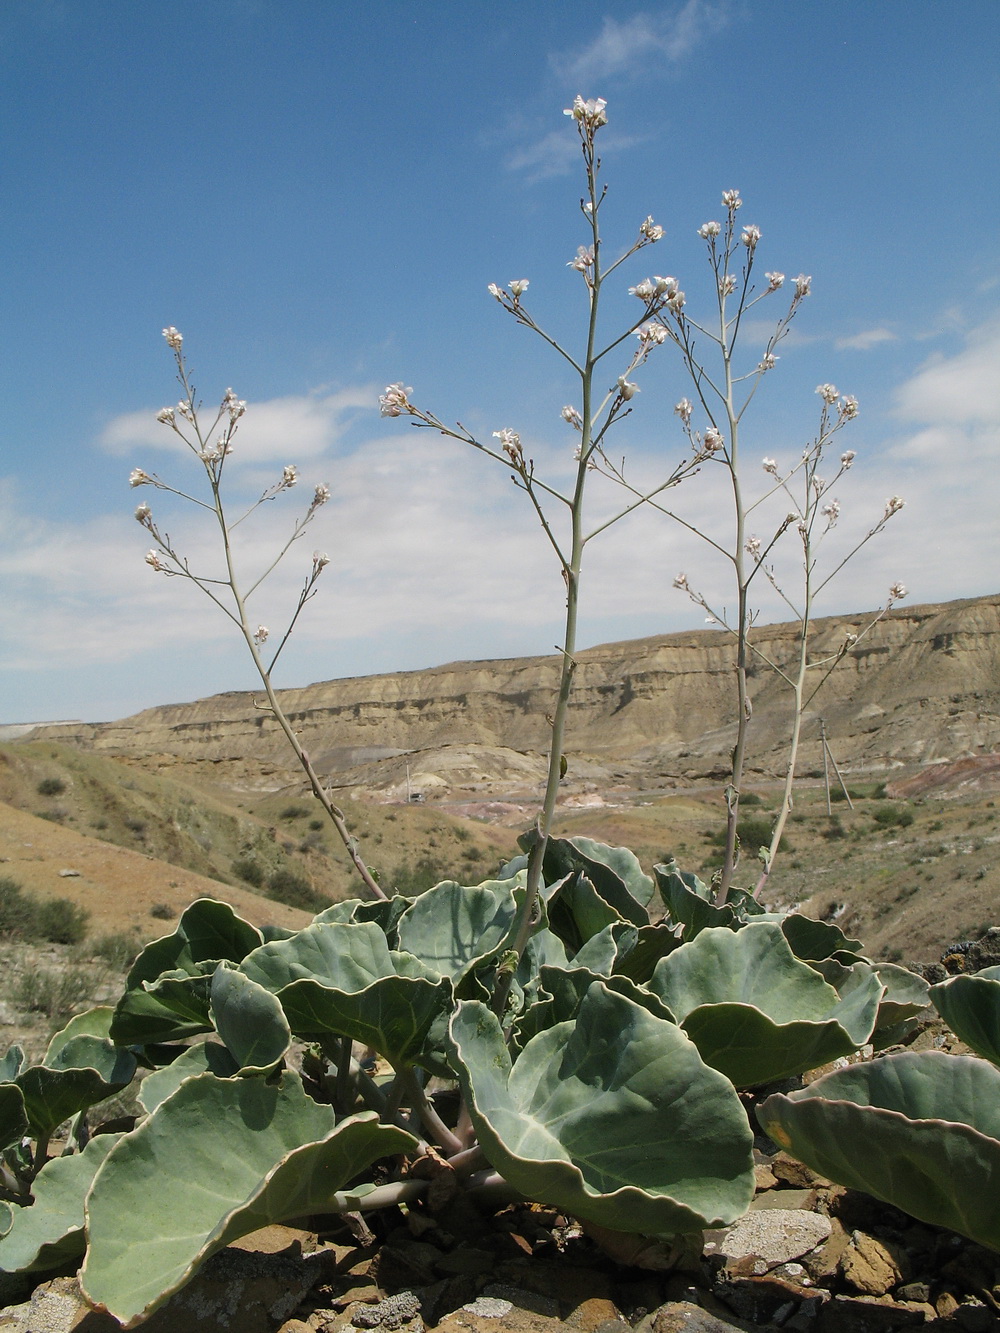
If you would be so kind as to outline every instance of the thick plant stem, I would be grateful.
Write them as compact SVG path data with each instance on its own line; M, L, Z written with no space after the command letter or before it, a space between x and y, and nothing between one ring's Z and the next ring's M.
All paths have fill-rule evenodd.
M735 569L738 597L737 649L736 654L737 702L738 712L736 741L733 749L730 782L726 792L727 822L724 860L714 903L721 907L727 900L736 863L738 816L750 709L747 692L748 620L747 581L744 562L745 512L738 468L739 456L739 421L734 402L731 348L727 340L724 295L720 295L721 342L725 371L725 407L729 429L729 467L732 483L736 521L735 544L732 556Z

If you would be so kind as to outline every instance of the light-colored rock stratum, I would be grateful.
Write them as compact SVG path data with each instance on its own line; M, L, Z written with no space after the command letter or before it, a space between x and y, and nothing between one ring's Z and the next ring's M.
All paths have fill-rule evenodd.
M529 791L541 781L558 661L554 656L456 663L425 670L334 680L282 691L280 697L318 768L334 785L357 786L398 798L405 790L407 765L413 786L428 793ZM886 772L991 752L1000 746L1000 594L955 602L894 609L846 654L809 707L799 772L821 767L820 718L837 762L846 771ZM569 792L622 786L656 789L723 775L735 736L734 648L729 634L719 630L699 630L599 646L580 652L568 734ZM248 692L233 692L190 703L155 707L115 723L45 727L45 737L193 775L210 765L213 780L244 788L275 788L298 779L279 730ZM790 694L786 685L758 659L749 680L753 711L748 770L761 778L780 773L790 727ZM817 620L811 642L811 659L828 658L871 621L870 613ZM753 640L764 656L780 665L790 665L796 649L796 624L756 627Z

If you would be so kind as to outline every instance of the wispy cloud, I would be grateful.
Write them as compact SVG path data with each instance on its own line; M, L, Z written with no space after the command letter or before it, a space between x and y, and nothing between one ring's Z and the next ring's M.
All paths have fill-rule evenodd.
M866 351L880 344L897 340L898 335L883 326L862 331L854 335L838 338L835 342L835 350L849 350Z
M284 462L317 458L329 451L341 435L352 413L359 409L373 409L378 399L375 386L356 386L328 394L292 395L249 404L249 409L240 424L234 457L236 462ZM176 452L185 450L184 444L173 431L155 420L155 408L118 415L105 426L98 442L109 453L120 456L133 453L137 447L158 449Z
M533 184L544 179L567 175L580 167L580 140L568 125L562 130L549 132L542 137L513 150L504 160L507 170L521 175L526 184ZM631 136L604 131L602 135L601 144L602 153L620 152L644 141L644 136Z
M667 13L638 13L624 22L605 16L599 35L587 45L572 52L554 55L550 59L553 69L568 82L577 85L585 96L598 95L588 85L594 80L646 69L649 56L664 58L671 66L680 63L706 38L721 30L729 20L725 6L701 0L688 0L683 6Z

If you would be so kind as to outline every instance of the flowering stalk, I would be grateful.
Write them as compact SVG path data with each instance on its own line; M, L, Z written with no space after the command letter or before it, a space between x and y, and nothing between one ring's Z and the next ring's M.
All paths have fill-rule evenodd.
M271 679L272 670L305 605L315 595L317 580L330 559L317 551L290 621L268 663L262 651L271 634L266 626L253 623L247 611L247 601L305 531L330 494L328 486L318 484L305 514L296 521L292 534L267 568L244 593L237 578L231 532L259 507L299 483L297 467L286 466L279 481L273 484L234 522L228 521L221 494L222 474L246 405L228 388L211 426L205 432L199 419L196 396L183 351L183 338L176 328L170 327L163 334L173 353L184 397L176 408L163 408L157 415L158 421L172 429L204 465L211 493L211 503L196 499L137 467L130 475L130 486L152 485L212 511L220 529L227 577L218 580L192 571L187 560L176 551L168 534L157 528L149 504L139 504L134 516L158 543L144 558L155 571L190 580L232 620L242 634L267 695L266 709L278 723L306 776L310 786L336 830L358 875L375 898L387 898L361 857L355 837L348 830L343 812L333 803L277 698ZM222 431L213 444L208 442L221 425Z
M546 783L528 861L527 886L512 947L493 996L494 1011L503 1015L514 970L538 919L537 906L543 863L562 779L566 771L565 743L568 708L576 669L577 629L584 549L591 540L698 469L709 453L699 446L653 489L644 492L630 486L634 500L588 532L585 523L585 496L589 475L595 471L624 480L623 468L613 464L604 450L607 434L629 414L638 385L629 378L668 336L652 316L672 303L679 309L684 300L673 279L646 279L643 314L604 347L598 345L598 319L601 287L611 273L639 250L662 239L664 231L649 217L642 223L636 240L616 261L604 266L598 214L606 191L599 184L600 164L595 152L595 134L607 121L603 99L585 101L579 95L566 113L573 118L580 138L586 177L586 197L580 202L589 240L566 265L583 277L589 304L584 354L577 358L535 321L523 299L530 283L526 278L510 282L506 290L492 283L487 291L518 323L538 335L570 365L580 381L580 407L566 405L561 418L580 436L575 451L577 466L572 489L567 494L539 478L517 432L508 428L494 432L498 447L482 442L459 423L453 427L410 401L412 390L400 383L389 386L380 401L383 416L408 415L417 427L429 428L472 447L511 470L513 484L525 493L555 554L565 586L565 617L558 686L552 716ZM602 360L633 336L638 340L614 386L601 398L595 390L595 376ZM565 508L564 525L555 525L545 507L550 500Z

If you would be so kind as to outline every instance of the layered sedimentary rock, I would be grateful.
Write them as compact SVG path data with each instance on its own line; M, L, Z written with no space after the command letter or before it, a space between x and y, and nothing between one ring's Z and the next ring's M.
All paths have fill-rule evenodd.
M404 762L419 755L427 773L447 746L453 786L531 785L539 771L534 755L545 750L559 660L554 656L447 664L433 669L329 681L280 692L283 704L317 765L336 780L375 786L398 783ZM943 604L894 609L846 652L807 711L801 769L821 763L820 719L838 764L877 771L987 753L1000 745L1000 595ZM728 633L703 630L598 646L580 653L568 735L571 770L597 781L662 784L722 773L735 735L734 648ZM251 694L240 692L151 709L114 723L47 727L45 737L165 766L211 764L215 775L239 784L276 786L292 774L284 738ZM753 639L763 657L755 657L749 681L753 712L748 766L761 774L780 771L791 723L789 688L763 661L789 668L797 653L797 624L757 627ZM872 620L870 613L819 619L810 640L810 660L829 659Z

